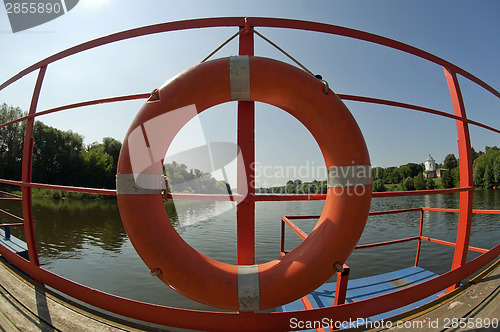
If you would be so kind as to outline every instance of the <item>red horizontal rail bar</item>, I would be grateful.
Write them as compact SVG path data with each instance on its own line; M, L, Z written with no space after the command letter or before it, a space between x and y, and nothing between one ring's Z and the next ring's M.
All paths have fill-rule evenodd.
M471 211L474 213L477 214L500 214L500 210L482 210L476 209Z
M92 188L76 187L70 186L54 185L35 183L23 183L23 185L30 187L46 189L65 191L74 192L79 192L92 194L96 194L112 196L116 196L116 190L112 189L102 189Z
M423 236L422 235L421 239L426 241L436 243L450 246L455 247L456 245L456 243L454 243L447 241L437 239Z
M459 209L439 208L433 208L423 207L422 209L425 211L447 212L459 213ZM500 214L500 210L484 210L476 209L471 211L474 213L477 214Z
M317 219L321 216L319 215L298 215L296 216L285 216L286 218L291 219Z
M482 123L458 116L457 115L433 109L405 103L388 100L381 99L362 96L343 94L336 95L341 99L346 100L362 102L392 106L397 107L414 110L441 116L465 122L500 134L500 130Z
M22 196L18 195L3 191L0 191L0 195L1 194L17 198L22 198Z
M237 194L230 195L210 194L199 194L177 193L169 193L166 197L170 199L189 200L202 200L225 201L231 200L234 201L241 201L244 199L251 201L291 201L314 200L326 200L326 194L314 195L291 194L289 195L286 194L282 195L249 195L245 196Z
M94 194L107 195L112 196L116 196L116 190L112 189L105 189L89 188L68 186L56 185L45 184L29 182L0 179L0 183L21 186L36 188L56 190L74 192L80 192Z
M408 209L391 210L381 211L377 211L369 212L369 215L372 216L378 215L393 214L401 213L412 212L421 211L421 208L410 208Z
M474 190L474 187L465 187L461 188L438 189L432 190L399 191L391 192L373 192L372 197L386 197L409 196L414 196L436 194L440 194L455 193ZM316 200L326 200L326 194L288 194L266 195L257 194L259 195L247 196L247 199L257 201L293 201ZM209 200L212 198L215 200L228 200L226 199L221 199L222 196L227 197L229 195L213 195L191 194L174 194L167 194L169 198L189 200L190 199L200 199ZM233 195L234 199L237 201L243 199L237 195Z
M484 124L473 120L468 119L464 122L466 122L473 125L484 128L485 129L498 133L500 133L500 130Z
M282 19L255 17L251 17L247 19L249 25L254 27L258 26L265 27L285 28L320 32L342 36L365 41L385 46L405 52L447 68L463 76L487 90L496 96L500 98L500 93L483 81L461 68L443 59L425 51L401 42L388 38L362 31L344 27L322 23L287 19Z
M25 222L24 221L24 219L20 217L10 213L11 212L5 211L7 210L0 209L0 213L2 213L17 220Z
M304 241L308 236L307 234L296 225L287 218L286 217L282 217L282 221L286 223L299 237L300 238Z
M7 227L13 227L24 226L24 223L12 223L10 224L0 224L0 228Z
M344 94L336 94L340 99L354 101L370 103L375 104L379 104L403 108L415 110L433 114L461 121L466 121L468 120L456 115L441 111L425 107L395 101L382 99L363 96Z
M410 212L414 212L422 210L422 208L418 207L420 208L414 208L395 210L377 211L369 212L369 216L378 215L393 214ZM291 219L317 219L321 216L319 215L299 215L295 216L285 216L286 218Z
M4 197L0 198L0 201L22 201L22 198L2 198Z
M147 35L171 31L194 29L203 28L216 27L245 26L245 18L241 17L230 17L226 18L209 18L170 22L147 26L123 31L89 41L72 47L48 57L34 64L15 75L0 85L0 91L22 77L42 67L54 62L75 54L94 48L119 41Z
M303 215L301 216L283 216L282 219L303 241L308 235L289 219L315 219L319 218L319 215ZM419 239L419 236L395 240L377 243L369 244L365 244L356 246L355 249L360 249L379 246L394 244ZM414 212L421 211L421 208L412 208L408 209L392 210L384 211L380 211L370 212L369 215L378 215L393 214L409 212Z
M315 200L325 200L326 198L326 194L290 194L270 195L266 195L258 194L260 195L256 195L252 198L256 201L294 201Z
M177 193L168 193L167 196L168 199L181 200L190 200L213 201L235 201L239 202L244 200L245 196L238 194L229 195L219 194L197 194Z
M393 244L405 242L419 239L419 236L415 236L413 237L405 238L401 239L388 241L376 243L366 244L357 245L355 248L356 249L361 249L375 247Z
M19 122L40 116L56 112L82 107L100 104L116 102L122 101L126 101L149 98L150 94L137 94L106 98L93 100L71 104L66 105L35 113L27 116L22 117L18 119L7 122L3 124L0 124L0 128Z
M414 196L425 195L436 194L457 193L467 191L472 191L476 188L472 187L463 187L459 188L440 189L430 190L425 190L405 191L383 192L373 192L371 197L388 197L409 196Z
M423 236L421 236L421 240L423 240L431 242L445 245L449 246L456 247L456 243L451 242L437 239ZM470 246L469 245L468 250L473 251L484 253L485 253L489 250L487 249L480 248L478 247Z

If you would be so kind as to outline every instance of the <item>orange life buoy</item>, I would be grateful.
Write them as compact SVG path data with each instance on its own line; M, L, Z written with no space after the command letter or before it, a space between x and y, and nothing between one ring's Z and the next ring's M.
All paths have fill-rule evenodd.
M207 305L230 310L249 311L271 308L293 301L312 291L326 281L336 270L335 265L344 263L359 240L368 216L371 198L371 176L369 156L364 139L356 122L347 108L331 90L325 91L324 83L304 71L283 62L261 57L237 56L214 60L200 64L180 74L154 92L138 113L125 137L119 159L117 175L117 194L120 213L126 230L139 255L148 267L165 283L183 295ZM172 225L163 206L162 195L162 161L175 135L190 118L208 108L232 100L249 100L263 102L283 109L299 120L312 134L321 149L328 172L328 189L323 211L315 227L306 239L295 249L281 258L258 265L246 266L226 264L210 258L193 249L181 238Z

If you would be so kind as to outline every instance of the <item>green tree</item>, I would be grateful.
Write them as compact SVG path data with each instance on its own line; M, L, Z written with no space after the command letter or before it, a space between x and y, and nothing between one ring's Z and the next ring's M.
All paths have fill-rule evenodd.
M426 181L423 176L423 174L421 171L416 177L415 175L414 181L414 185L416 190L422 190L426 189Z
M485 188L489 189L493 187L495 183L494 178L492 167L490 164L487 164L485 170L484 175L484 179L483 184L484 188Z
M105 137L102 144L94 143L85 148L83 142L83 136L71 131L63 131L47 125L37 120L34 125L33 134L34 141L33 152L33 181L52 184L70 185L103 188L114 188L117 163L121 147L121 143L113 138ZM24 140L26 122L18 122L0 129L0 178L21 179L21 168L22 152ZM0 123L8 122L24 116L23 112L18 108L9 107L4 103L0 108Z
M405 165L406 167L407 165L410 170L410 174L409 176L413 178L419 174L421 172L423 172L424 168L422 164L410 163L409 163Z
M230 190L229 185L224 181L218 181L212 177L210 173L205 173L198 169L191 169L188 171L187 166L173 161L172 163L164 165L164 173L167 177L170 190L173 192L198 193L205 194L227 194Z
M401 174L398 167L388 167L384 173L384 182L387 183L393 184L400 183L402 179Z
M426 181L426 189L431 190L436 188L436 186L434 180L431 178L427 178Z
M448 171L444 171L442 177L442 183L444 188L453 188L454 186L453 178L451 173L448 169Z
M496 157L494 160L492 169L493 173L494 181L496 185L499 185L500 183L500 157Z
M383 182L384 178L385 169L381 167L374 167L372 170L372 177L374 181L378 179L382 180Z
M475 187L490 188L493 186L498 186L500 183L500 150L497 146L493 147L485 146L486 153L481 154L474 160L473 167L473 173L474 183Z
M84 185L84 179L79 176L79 168L82 164L81 154L83 150L83 137L80 135L71 131L62 131L38 121L34 125L33 135L34 139L33 158L33 181L52 184L73 185Z
M0 178L6 179L17 180L21 180L21 169L22 155L24 140L24 133L26 126L26 122L19 122L0 128ZM21 118L24 114L20 108L15 108L4 103L0 107L0 123L6 123Z
M416 190L415 189L415 187L413 179L411 177L407 177L407 178L403 180L402 185L404 191Z
M485 152L487 155L490 151L492 153L499 152L500 152L500 148L496 147L498 146L489 147L491 146L486 146L485 148Z
M451 174L453 179L454 187L459 187L460 185L460 169L459 167L455 167L455 168L451 170Z
M475 160L473 166L473 178L474 184L476 187L480 187L480 188L484 186L484 174L486 166L487 164L486 159L483 154Z
M383 180L379 179L377 179L373 181L372 191L375 192L385 192L386 190L386 188L384 184Z
M399 171L402 179L406 179L407 177L411 177L412 172L411 168L407 165L403 165L399 167Z
M116 175L116 171L120 152L122 146L121 142L113 138L109 137L105 137L104 139L103 137L103 152L108 155L112 157L113 163L113 167L112 172Z
M83 185L87 187L98 188L114 188L115 184L115 177L113 171L113 158L105 153L103 145L95 143L87 147L86 151L82 152L82 163L80 172Z
M445 157L443 165L445 169L451 170L457 167L458 166L458 162L454 154L449 154Z
M474 148L472 147L471 146L471 151L472 159L473 161L479 157L480 155L485 154L482 151L476 152Z

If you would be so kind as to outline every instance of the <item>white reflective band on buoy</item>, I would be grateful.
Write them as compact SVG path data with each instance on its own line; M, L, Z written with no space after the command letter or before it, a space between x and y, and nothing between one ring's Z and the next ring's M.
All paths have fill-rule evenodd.
M150 195L161 194L162 191L166 189L165 178L163 175L157 174L116 174L116 186L117 194L132 195Z
M229 61L230 83L230 88L231 100L236 101L250 101L250 65L248 56L231 56Z
M260 299L259 280L258 265L238 265L238 293L239 311L254 311L260 309Z
M345 166L335 166L327 168L327 187L347 187L361 185L370 185L372 182L371 165L349 165Z

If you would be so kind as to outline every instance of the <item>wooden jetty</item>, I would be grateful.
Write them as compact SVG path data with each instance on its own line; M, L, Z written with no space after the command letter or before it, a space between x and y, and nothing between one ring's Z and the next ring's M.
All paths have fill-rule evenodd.
M140 322L135 322L104 314L88 306L75 303L58 295L19 272L5 261L0 258L0 331L140 331L162 331L165 327L154 325L146 325ZM380 327L371 330L386 330L390 321L392 329L396 328L402 331L444 331L448 324L449 330L458 331L470 330L473 323L475 330L495 330L493 322L500 320L500 259L482 273L455 291L414 309L390 318L382 318L387 322ZM376 326L374 319L366 326L361 326L353 330L366 330ZM460 319L470 326L454 328L453 322L460 324ZM359 286L364 284L363 277L353 284ZM489 320L489 326L485 323Z
M431 302L424 306L400 316L396 316L391 319L395 322L400 321L402 326L406 326L406 330L435 331L496 331L500 330L500 258L488 268L476 277L461 287L437 300Z
M0 257L0 331L20 331L24 332L33 331L69 331L73 332L82 331L163 331L161 327L123 320L119 318L104 314L86 305L84 306L58 295L30 278L22 274Z

